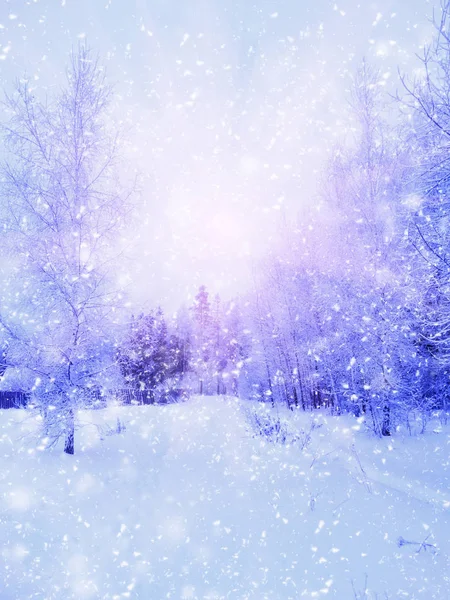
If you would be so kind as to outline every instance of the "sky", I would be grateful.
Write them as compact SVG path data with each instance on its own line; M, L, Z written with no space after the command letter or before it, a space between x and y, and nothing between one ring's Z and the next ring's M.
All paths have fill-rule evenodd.
M264 254L277 230L280 215L289 220L315 202L321 174L332 146L345 138L346 99L352 75L364 57L380 69L388 90L399 88L397 69L410 73L419 66L415 55L430 37L434 0L253 0L1 0L0 7L0 84L9 91L15 79L25 74L49 94L62 86L69 53L80 39L87 39L107 67L108 79L115 87L115 119L126 126L128 139L123 158L124 174L130 164L140 172L139 221L131 234L134 244L130 286L134 303L160 304L171 310L190 301L200 283L226 297L246 290L251 283L251 264Z

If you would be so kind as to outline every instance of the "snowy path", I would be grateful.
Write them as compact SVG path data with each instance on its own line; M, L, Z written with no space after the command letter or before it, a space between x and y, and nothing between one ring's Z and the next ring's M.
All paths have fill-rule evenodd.
M221 398L197 398L185 404L165 407L121 407L82 416L84 420L105 420L114 425L118 416L126 423L126 432L100 440L94 427L80 431L79 452L74 457L39 451L30 446L18 453L12 441L19 430L9 411L0 414L0 451L4 459L0 480L0 529L4 542L0 558L0 600L67 600L132 598L146 600L179 599L284 600L323 597L341 599L353 598L352 584L361 591L367 572L369 588L381 598L450 599L449 558L450 521L431 473L446 453L448 437L442 434L440 452L430 450L427 487L408 489L408 481L420 477L418 458L424 451L426 440L389 450L383 442L355 437L342 420L325 419L308 450L276 446L251 436L239 403ZM397 548L397 537L421 541L429 534L440 550L436 555L416 553L412 547ZM367 486L351 447L354 443L368 480ZM431 504L427 495L427 488L435 490Z

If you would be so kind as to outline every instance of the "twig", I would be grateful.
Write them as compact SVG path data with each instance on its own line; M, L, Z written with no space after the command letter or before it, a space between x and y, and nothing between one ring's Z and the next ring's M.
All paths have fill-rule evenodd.
M401 535L397 541L398 546L401 547L405 545L417 545L419 548L415 551L419 554L422 550L426 551L429 548L432 553L436 553L437 549L434 544L426 543L426 540L430 537L430 533L422 542L418 542L405 540Z

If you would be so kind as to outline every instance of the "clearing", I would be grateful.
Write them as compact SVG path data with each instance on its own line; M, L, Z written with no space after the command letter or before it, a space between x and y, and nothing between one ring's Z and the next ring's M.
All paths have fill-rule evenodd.
M37 424L22 410L0 410L0 538L0 600L173 599L291 600L302 598L372 599L417 598L443 600L450 598L450 427L436 426L420 437L372 438L353 418L299 413L290 419L289 434L299 438L288 445L276 444L255 433L250 414L264 409L252 403L221 397L196 397L183 404L164 406L113 406L105 410L80 412L83 428L78 432L75 457L64 455L60 448L49 451L31 436ZM125 430L117 433L118 418Z

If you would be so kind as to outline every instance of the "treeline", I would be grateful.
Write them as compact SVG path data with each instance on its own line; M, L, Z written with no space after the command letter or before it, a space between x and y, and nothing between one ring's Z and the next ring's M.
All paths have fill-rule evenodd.
M234 302L237 328L232 332L236 353L232 358L227 353L232 346L221 337L228 328L204 303L205 289L197 298L193 363L201 394L226 391L302 409L328 407L337 412L350 411L365 418L377 434L388 436L399 426L411 429L418 416L423 429L434 410L446 415L449 407L450 293L450 158L450 34L449 3L445 2L432 45L426 48L421 63L422 75L414 81L402 78L398 99L386 95L383 76L365 62L355 75L349 98L348 139L335 149L324 171L316 205L302 211L294 223L282 223L278 242L255 268L253 290Z
M165 317L161 308L132 318L118 346L117 359L125 384L133 388L148 392L148 402L152 403L168 397L177 398L177 394L220 394L238 395L240 374L244 361L249 359L251 347L250 331L244 329L241 308L236 301L223 303L217 294L211 302L206 286L201 286L191 306L182 308L176 315L170 318Z
M348 126L349 135L346 143L336 147L323 175L321 188L316 207L302 213L295 224L283 225L278 246L258 267L255 287L247 311L253 322L254 340L249 381L275 401L306 409L323 406L364 416L378 434L388 436L399 426L409 427L418 414L424 428L433 410L449 411L450 293L450 155L450 2L444 2L432 44L425 49L421 63L421 75L413 81L402 77L399 95L395 100L385 93L383 76L364 62L355 76L349 99Z

